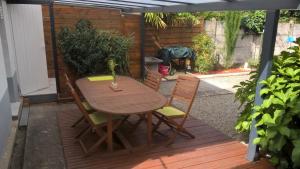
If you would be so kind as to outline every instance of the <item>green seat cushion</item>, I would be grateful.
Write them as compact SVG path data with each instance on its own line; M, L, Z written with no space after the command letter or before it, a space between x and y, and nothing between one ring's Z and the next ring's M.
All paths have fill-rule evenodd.
M88 103L84 101L83 103L82 101L82 104L85 110L89 112L93 110L93 109Z
M107 116L105 114L98 112L93 112L95 113L91 113L90 112L89 117L91 120L95 125L99 125L103 124L107 122ZM119 119L123 116L113 116L112 119L114 120Z
M96 113L93 113L89 114L89 117L94 124L96 125L100 125L107 122L107 119L105 115L104 114L95 112Z
M165 106L167 107L164 107L161 109L156 110L156 112L158 112L163 115L168 117L177 116L184 116L186 113L174 107L170 106Z
M113 80L113 76L109 75L105 75L103 76L97 76L89 77L87 78L91 81L104 81Z

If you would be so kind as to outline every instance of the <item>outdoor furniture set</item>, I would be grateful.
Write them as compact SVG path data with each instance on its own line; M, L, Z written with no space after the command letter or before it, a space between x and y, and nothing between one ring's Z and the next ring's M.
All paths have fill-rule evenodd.
M97 76L78 79L75 83L78 90L74 87L66 74L67 85L77 106L82 114L82 117L76 121L71 127L75 128L80 123L85 123L86 126L75 138L79 143L87 157L93 152L102 144L106 143L109 152L113 152L113 138L117 138L125 148L132 150L132 146L124 134L118 129L127 122L129 117L133 115L137 116L138 120L133 125L132 132L144 121L146 121L147 127L147 145L149 148L152 144L152 134L155 132L160 133L158 130L160 125L164 123L172 129L172 135L168 137L167 145L172 144L178 133L193 138L195 137L184 128L184 124L190 113L193 101L197 92L200 80L197 78L189 76L179 76L170 98L168 99L158 92L161 80L161 76L158 72L148 71L144 84L130 77L122 76L117 76L116 80L118 85L117 90L111 88L113 76ZM90 146L85 145L86 136L91 133L97 136L98 139ZM185 112L173 105L174 101L184 103L187 108ZM152 115L159 119L154 123ZM81 94L84 99L81 99Z

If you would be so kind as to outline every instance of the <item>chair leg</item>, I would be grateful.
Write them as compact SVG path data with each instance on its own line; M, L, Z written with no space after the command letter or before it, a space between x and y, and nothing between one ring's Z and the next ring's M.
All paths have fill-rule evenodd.
M115 134L121 142L125 148L129 150L129 151L133 151L131 150L133 149L131 144L129 142L124 136L123 134L118 131L113 132L115 133Z
M181 128L180 131L181 132L189 136L193 139L196 137L184 128Z
M88 149L87 150L85 156L86 158L88 156L97 148L106 140L107 136L107 134L104 134L106 135L101 137L103 138L101 138L93 145Z
M84 120L84 117L83 116L79 118L71 127L73 128L77 126L80 122Z
M176 138L178 133L176 132L178 131L173 131L173 133L169 138L169 139L166 144L166 146L168 146L174 143L174 141Z
M161 124L162 123L162 119L160 117L159 120L153 127L152 132L158 131L157 130Z
M93 128L89 126L89 128L82 133L78 138L79 140L83 140L81 139L86 136L92 129Z
M81 130L79 134L75 136L75 139L79 139L77 138L81 137L81 135L85 133L85 131L89 129L90 127L91 126L87 126L87 127L82 130Z
M132 130L131 128L130 133L134 133L134 132L138 127L145 119L145 116L144 115L140 115L139 118L139 120L134 124L133 125Z

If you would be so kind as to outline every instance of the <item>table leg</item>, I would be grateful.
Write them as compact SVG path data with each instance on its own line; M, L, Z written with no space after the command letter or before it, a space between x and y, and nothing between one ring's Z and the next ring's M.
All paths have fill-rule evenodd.
M113 151L113 131L112 127L113 128L112 120L112 116L113 115L109 114L107 116L108 123L107 124L107 139L108 147L108 151L111 152Z
M147 141L149 147L150 147L152 143L152 112L148 112L147 115L147 138L148 136Z

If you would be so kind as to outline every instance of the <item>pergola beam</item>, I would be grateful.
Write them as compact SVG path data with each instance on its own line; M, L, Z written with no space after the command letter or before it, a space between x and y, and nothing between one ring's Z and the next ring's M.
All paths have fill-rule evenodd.
M80 7L95 8L113 9L119 10L122 11L131 9L133 8L125 7L119 7L107 5L100 5L86 4L80 3L60 2L55 2L55 4L60 5L71 6Z
M99 1L91 0L70 0L72 1L68 0L57 0L54 2L63 2L68 1L70 3L75 2L73 3L78 3L78 2L83 4L94 5L109 5L113 7L114 5L119 6L134 7L134 8L139 7L137 8L152 7L158 7L154 5L145 5L130 3L118 2L114 2L116 1L109 2L106 0L107 1L103 1L97 0Z
M115 7L118 8L122 8L126 12L139 12L143 13L148 12L166 12L164 13L173 12L189 12L212 11L240 10L266 10L289 9L297 9L298 5L300 4L300 0L213 0L196 0L188 2L185 2L181 0L143 0L139 1L133 0L112 0L104 2L100 0L91 0L85 1L81 0L83 6L84 5L91 6L90 2L94 1L95 7L97 6L102 7L103 3L104 3L111 8ZM47 4L53 0L7 0L8 3L19 4ZM78 1L74 0L69 0L71 3L78 4ZM138 8L133 6L147 6ZM124 3L124 8L120 5ZM153 5L148 7L147 5Z
M263 85L259 83L260 81L265 80L268 78L271 73L273 54L274 56L274 51L276 40L279 17L280 10L274 10L272 11L267 11L266 21L265 26L263 38L262 49L260 65L259 70L259 75L258 82L256 88L255 105L260 105L263 103L263 99L260 94L261 88L262 90ZM255 160L257 150L257 146L253 144L253 140L257 137L256 121L254 120L252 123L249 138L249 142L247 159L251 161Z
M298 5L300 4L300 0L242 0L229 2L227 1L219 0L221 1L213 2L206 2L190 5L175 5L157 8L147 8L143 9L143 12L163 12L167 13L186 12L191 12L212 11L216 11L237 10L267 10L288 9L297 9ZM140 10L136 10L132 10L126 12L141 12Z

